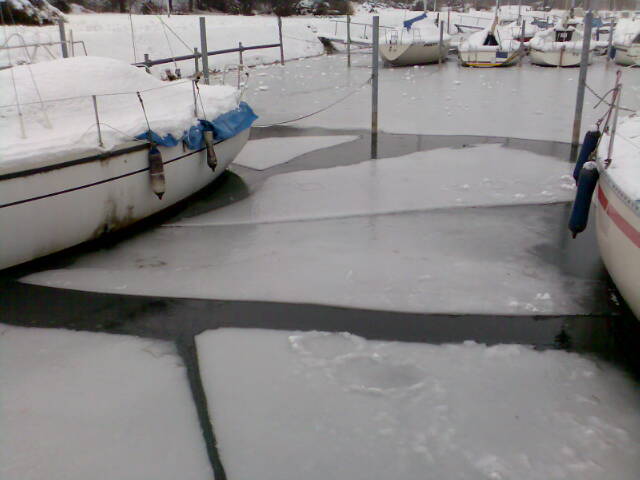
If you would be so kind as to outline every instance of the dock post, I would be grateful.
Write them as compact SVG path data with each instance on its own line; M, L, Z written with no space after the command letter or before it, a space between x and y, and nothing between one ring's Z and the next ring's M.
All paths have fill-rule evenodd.
M69 41L71 52L71 57L75 57L75 53L74 40L73 31L74 30L70 29L69 34Z
M347 64L349 68L351 65L351 45L350 26L351 22L350 17L350 15L347 15Z
M593 13L589 5L584 21L584 30L582 51L577 94L573 127L572 140L572 161L574 160L580 140L581 123L584 100L585 87L590 51L590 45L593 17Z
M58 24L59 28L59 32L61 45L61 49L63 58L68 58L68 52L66 36L65 30L64 23L63 19L59 19Z
M150 61L149 54L145 53L144 56L145 71L150 74L151 73L150 66Z
M611 58L612 46L612 42L614 31L614 20L612 19L611 18L610 23L609 34L607 50L607 56L606 63L607 67L609 66Z
M281 65L284 65L285 63L283 47L282 25L282 20L280 16L278 16L278 20L279 40L279 44L281 61Z
M440 21L439 28L439 52L438 63L439 67L442 63L443 57L443 43L444 23Z
M379 51L379 16L373 16L372 61L372 101L371 136L371 159L377 159L378 113L378 89Z
M204 83L209 85L210 81L209 69L208 64L208 54L206 28L206 21L205 17L199 17L200 31L201 48L202 58L202 68L204 76Z

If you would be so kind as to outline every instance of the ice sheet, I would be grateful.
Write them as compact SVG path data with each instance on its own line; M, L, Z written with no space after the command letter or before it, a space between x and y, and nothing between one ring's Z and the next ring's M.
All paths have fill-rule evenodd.
M569 239L566 225L570 204L541 207L464 208L438 211L301 222L184 228L163 228L135 237L112 248L83 256L67 267L33 274L22 280L30 283L82 290L174 297L276 301L318 304L408 312L515 314L590 314L598 310L593 301L605 287L599 280L599 271L585 275L563 270L572 259L572 251L565 250Z
M533 66L526 59L521 66L510 68L477 69L461 67L452 57L446 64L403 68L383 68L380 72L379 97L379 129L389 133L498 136L570 142L574 115L578 76L577 69L558 69ZM268 95L253 89L255 78L250 81L251 87L245 98L260 117L263 124L288 120L316 111L343 97L365 83L370 74L370 55L353 55L351 70L347 69L345 56L323 57L288 63L285 68L271 67L263 69L268 75L259 79L269 88ZM371 125L370 106L372 96L367 85L334 107L293 124L298 127L355 128L369 129ZM616 69L606 69L600 56L589 68L587 84L601 95L614 86ZM624 107L640 108L640 69L624 69L622 74L625 87ZM606 111L602 104L595 110L596 97L587 92L583 111L582 134Z
M226 329L202 333L197 339L201 370L223 462L230 478L274 480L339 478L356 480L377 478L410 479L501 479L536 480L558 478L569 480L636 480L640 471L640 397L634 383L614 367L574 354L558 351L538 352L524 346L506 345L487 346L471 343L438 346L422 344L375 342L345 334L305 333Z
M58 330L12 327L0 324L0 477L4 480L113 480L184 479L197 480L212 479L212 474L186 377L185 370L171 343L115 335L75 332Z
M313 136L291 137L269 138L253 140L249 141L234 161L234 164L243 166L257 170L265 170L274 166L286 163L299 156L318 149L326 148L355 140L358 136L346 135L337 135L335 136Z
M506 148L499 145L482 145L460 149L440 149L346 166L276 175L271 177L250 197L221 209L173 224L181 226L193 226L269 222L341 217L366 214L403 212L447 207L545 203L572 200L574 186L569 175L572 166L555 158Z

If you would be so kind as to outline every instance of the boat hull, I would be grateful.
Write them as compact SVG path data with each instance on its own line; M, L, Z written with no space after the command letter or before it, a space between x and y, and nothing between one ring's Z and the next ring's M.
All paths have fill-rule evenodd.
M594 197L596 206L596 225L597 239L601 256L608 271L616 286L636 317L640 319L640 205L634 205L633 201L628 199L604 171L601 175Z
M616 45L614 43L615 51L615 56L614 60L617 64L625 66L629 66L634 65L640 66L640 45L634 44L630 46Z
M129 144L105 154L75 159L56 166L0 175L0 230L2 234L2 247L0 251L0 270L57 252L127 226L165 209L186 198L204 187L220 175L234 159L248 140L250 129L246 129L235 136L215 145L218 162L215 172L207 165L206 150L189 150L180 145L173 147L158 147L163 158L166 191L160 200L151 187L148 156L149 144Z
M381 44L379 48L381 58L388 64L395 66L404 66L434 63L446 58L449 48L449 41L444 41L441 49L438 43L415 42L413 43L391 43Z
M541 66L566 67L576 67L580 65L581 59L581 51L577 50L569 49L541 50L530 48L529 55L532 63ZM592 54L590 51L589 58L589 63L591 63L592 58Z
M521 57L521 54L517 51L507 52L503 53L504 57L499 55L501 52L494 51L472 50L467 51L458 51L459 58L461 65L469 67L483 68L494 67L505 67L517 64Z

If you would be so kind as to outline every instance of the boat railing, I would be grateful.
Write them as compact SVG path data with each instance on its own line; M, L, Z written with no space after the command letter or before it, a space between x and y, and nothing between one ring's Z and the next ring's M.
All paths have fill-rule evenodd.
M25 42L24 37L18 33L14 33L8 36L0 47L0 52L6 51L10 57L10 50L23 49L27 57L28 63L34 63L34 59L39 48L42 48L53 59L59 58L48 48L57 45L61 46L66 45L72 56L75 56L75 46L80 45L86 57L88 55L85 43L83 40L74 40L71 30L69 40L59 41ZM15 39L19 40L19 45L10 45L10 42ZM29 48L34 48L30 53Z
M34 106L38 107L43 119L43 125L50 130L52 126L48 113L47 105L65 102L77 102L84 99L92 103L86 108L93 108L95 122L89 125L83 136L95 126L97 135L97 142L100 147L104 147L102 132L102 127L106 127L125 137L127 141L139 141L146 142L147 139L136 138L100 120L100 107L99 99L116 96L130 96L133 104L143 104L144 93L185 84L191 82L193 94L193 111L194 117L207 119L200 96L199 87L200 75L196 75L194 79L180 79L176 81L171 81L156 87L135 91L126 91L87 95L80 95L49 99L42 99L38 93L39 99L31 102L19 102L0 105L0 111L16 109L20 124L21 137L27 139L25 121L25 107ZM209 78L218 78L219 84L226 85L228 72L237 70L237 87L241 93L237 99L241 99L248 85L249 73L242 64L238 65L228 64Z
M349 23L352 27L353 26L363 27L362 32L361 38L368 39L367 32L367 27L372 32L372 24L349 21L338 19L332 19L331 22L335 24L334 27L334 35L337 36L338 34L338 28L339 24L345 24ZM386 35L387 31L392 30L396 30L397 27L379 25L379 29Z

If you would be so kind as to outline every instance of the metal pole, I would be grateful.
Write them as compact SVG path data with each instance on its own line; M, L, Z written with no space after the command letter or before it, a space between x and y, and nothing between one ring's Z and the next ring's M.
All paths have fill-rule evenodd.
M611 160L613 149L613 145L617 128L618 117L622 85L620 82L621 76L621 72L619 69L616 73L616 87L614 93L614 97L612 102L613 106L612 108L615 108L613 123L610 135L610 139L608 147L607 160Z
M147 73L151 74L150 65L150 61L149 54L145 53L144 56L145 69Z
M241 74L243 70L243 49L242 44L243 43L239 42L239 52L238 50L239 56L239 62L237 76L237 86L238 90L240 88L241 80Z
M519 0L518 7L518 22L521 22L522 18L521 11L522 4L522 0Z
M351 45L350 26L351 22L350 17L350 15L347 15L347 63L349 68L351 65Z
M96 95L92 95L94 110L96 122L98 136L99 144L100 147L104 147L104 145L102 139L101 131L98 112L97 101Z
M443 58L443 43L444 23L440 21L439 42L439 51L438 64L441 65Z
M593 14L589 6L584 21L585 25L584 27L583 44L577 94L574 120L572 138L572 147L577 148L580 142L580 137L581 123L584 99L587 70L589 62L590 46L591 33L593 20Z
M280 49L281 65L284 65L285 62L284 57L283 45L282 26L282 20L280 16L278 16L278 23L279 37Z
M200 33L201 46L202 58L202 68L204 76L204 83L209 85L210 81L209 77L208 56L207 42L206 33L206 21L205 17L199 17Z
M449 4L447 19L447 34L450 34L450 19L451 7Z
M64 21L60 18L58 22L59 29L59 33L60 37L62 54L63 58L68 58L68 53L66 36L65 32Z
M74 30L70 29L69 34L70 42L69 40L71 51L71 56L74 57L75 57L74 39L73 35L73 31Z
M372 107L371 130L371 155L372 159L377 158L377 146L378 124L378 89L379 51L379 16L373 16L372 63Z
M614 18L612 17L610 21L609 36L608 40L607 55L607 66L608 66L611 59L612 46L612 42L614 31Z
M193 50L194 52L194 57L195 71L195 75L196 77L199 73L199 65L198 56L199 56L197 47L196 46Z

